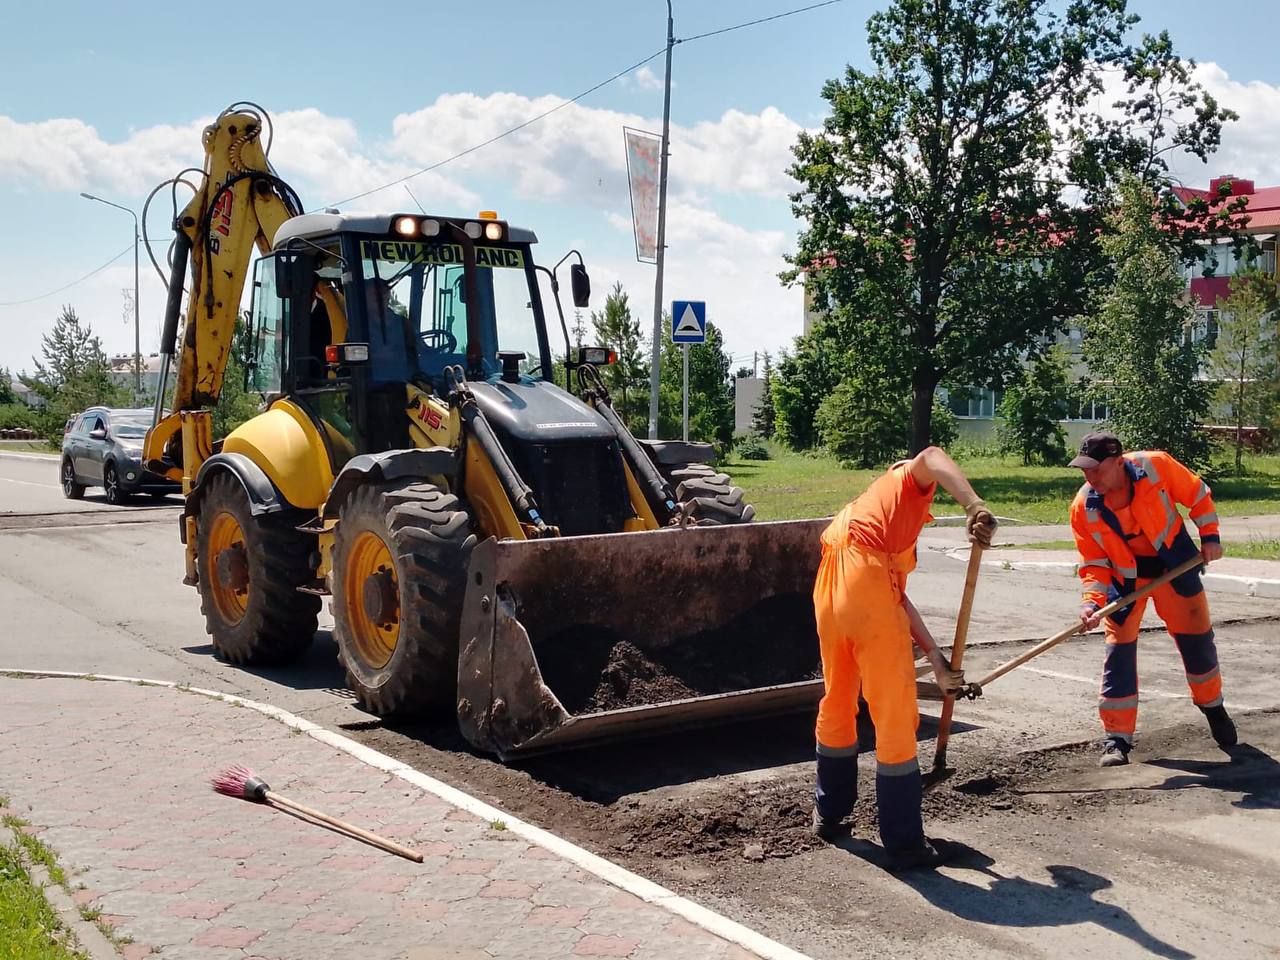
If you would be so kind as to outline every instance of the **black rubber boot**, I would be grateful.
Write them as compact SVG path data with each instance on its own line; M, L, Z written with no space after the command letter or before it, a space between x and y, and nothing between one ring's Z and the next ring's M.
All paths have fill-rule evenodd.
M1108 737L1105 741L1103 751L1099 761L1099 767L1111 767L1129 764L1128 755L1132 746L1126 741L1117 737Z
M823 818L816 806L812 810L811 833L816 837L826 842L834 842L842 836L847 835L852 830L840 819Z
M1212 707L1200 707L1208 721L1212 736L1219 746L1225 748L1235 746L1238 742L1238 733L1235 725L1222 704Z
M954 859L955 850L946 841L925 839L917 846L903 850L889 850L889 870L895 873L911 870L928 870L944 865Z

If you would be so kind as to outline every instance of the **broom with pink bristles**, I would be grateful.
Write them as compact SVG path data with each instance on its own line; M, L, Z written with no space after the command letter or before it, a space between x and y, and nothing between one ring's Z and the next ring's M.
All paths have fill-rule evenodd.
M272 791L267 783L247 768L238 765L229 768L211 779L212 787L221 794L273 806L323 824L389 852L419 863L423 862L423 854L290 799Z

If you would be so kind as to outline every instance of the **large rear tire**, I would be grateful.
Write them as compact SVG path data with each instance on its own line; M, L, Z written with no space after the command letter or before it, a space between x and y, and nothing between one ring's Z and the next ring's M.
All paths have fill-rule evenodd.
M406 482L360 486L340 509L330 580L339 657L358 701L374 715L404 717L431 711L456 709L457 662L461 612L469 557L477 539L471 528L471 519L456 496L429 482Z
M729 476L704 463L686 463L659 468L674 490L677 501L688 517L697 524L714 525L735 524L751 522L755 515L755 508L746 502L744 490L732 484Z
M294 529L306 516L299 510L254 517L242 487L230 476L221 472L209 480L198 509L197 568L202 609L216 655L232 663L250 665L283 664L294 660L306 650L316 633L320 597L297 590L314 579L309 559L315 539Z

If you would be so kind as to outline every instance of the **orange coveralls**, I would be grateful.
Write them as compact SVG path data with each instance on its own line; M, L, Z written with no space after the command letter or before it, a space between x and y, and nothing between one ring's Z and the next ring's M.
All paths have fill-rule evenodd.
M1134 487L1130 505L1122 509L1108 508L1103 497L1085 483L1071 506L1071 526L1082 561L1077 569L1084 585L1084 600L1099 607L1140 587L1199 552L1174 504L1186 506L1203 542L1219 541L1219 524L1210 489L1197 475L1164 451L1147 451L1124 454L1125 468ZM1193 703L1204 708L1222 704L1222 683L1209 608L1198 568L1155 591L1150 597L1181 654ZM1147 603L1147 598L1103 620L1106 650L1098 710L1106 736L1132 742L1136 727L1138 704L1137 638Z
M815 799L820 817L834 821L850 814L856 801L858 743L856 725L859 688L867 702L876 731L877 799L881 836L887 850L916 848L924 840L921 819L921 779L916 750L918 715L913 649L908 619L903 606L906 577L915 566L916 541L924 524L932 520L929 511L936 487L920 488L903 463L876 479L865 492L840 511L822 535L822 556L814 588L815 611L826 692L819 705L816 728L817 780Z

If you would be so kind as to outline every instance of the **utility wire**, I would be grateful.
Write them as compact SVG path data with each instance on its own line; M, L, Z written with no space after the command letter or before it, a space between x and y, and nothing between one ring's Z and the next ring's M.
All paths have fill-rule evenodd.
M490 138L404 176L350 197L323 206L328 207L337 207L371 195L392 186L405 183L423 174L437 169L464 157L521 130L582 99L594 92L649 63L666 52L666 45L661 49L596 84L573 97ZM741 23L685 38L675 39L674 44L686 43L789 17L797 14L843 2L845 0L821 0L823 1L770 16Z
M0 302L0 307L28 304L57 294L88 279L105 269L133 248L135 244L131 243L122 250L100 266L79 278L48 292L29 298L12 301Z
M345 199L325 206L339 206L365 197L389 187L403 183L452 162L519 131L576 102L612 82L648 63L664 53L666 49L665 44L663 48L575 96L488 139L400 178Z
M402 177L350 197L323 206L334 207L353 202L395 185L406 184L410 180L451 163L523 129L584 98L662 55L667 50L665 45L661 49L596 84L573 97L490 138ZM685 38L675 39L675 44L692 42L792 16L797 14L843 2L845 0L821 0L823 1L767 17L752 20ZM20 305L37 301L63 291L91 277L113 263L130 249L126 248L97 269L61 287L38 296L16 301L0 302L0 307Z
M719 35L740 29L780 19L837 3L844 2L844 0L824 0L817 3L774 15L745 22L739 24L676 40L676 44L684 43Z

